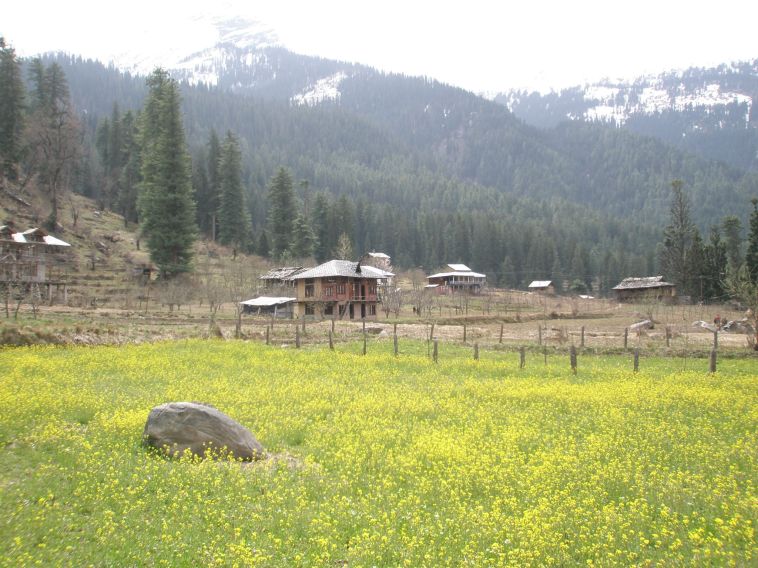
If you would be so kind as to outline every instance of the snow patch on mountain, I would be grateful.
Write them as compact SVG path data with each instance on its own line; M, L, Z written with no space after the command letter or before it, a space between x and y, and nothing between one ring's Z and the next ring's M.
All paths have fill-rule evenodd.
M581 116L567 115L571 119L612 121L619 125L624 124L633 114L643 114L650 115L672 110L679 112L697 108L710 108L731 105L745 105L745 123L749 121L752 104L752 97L738 92L722 90L719 84L713 83L692 91L686 90L682 84L673 92L664 88L659 84L654 83L640 88L638 86L622 88L617 86L596 85L585 88L584 100L595 105L589 107Z
M163 46L159 49L136 50L118 54L112 57L111 62L118 68L136 75L149 75L157 66L171 71L178 71L183 78L194 84L204 83L211 85L217 85L222 72L241 57L251 66L259 62L260 51L268 47L281 45L274 31L264 24L247 18L226 15L214 18L198 17L190 18L191 33L181 35L167 47ZM149 39L157 33L166 34L165 30L160 31L145 29L137 33L137 44L150 45Z
M347 78L347 74L341 71L330 76L320 79L308 89L298 94L291 97L291 102L297 105L315 106L322 102L329 101L338 101L341 95L339 88L343 80Z

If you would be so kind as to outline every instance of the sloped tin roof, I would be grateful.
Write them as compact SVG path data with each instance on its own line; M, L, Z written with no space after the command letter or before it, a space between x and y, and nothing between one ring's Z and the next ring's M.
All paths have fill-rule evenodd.
M624 279L623 281L613 288L613 290L627 290L666 287L672 287L674 284L663 281L663 276L655 276L651 277L632 277Z
M344 260L331 260L311 269L299 273L291 277L293 280L317 278L332 277L367 278L378 279L387 277L388 273L370 266L360 266L360 272L356 272L360 263Z
M245 305L259 307L267 307L277 305L281 305L296 301L296 298L286 297L271 297L264 296L240 302L240 304Z

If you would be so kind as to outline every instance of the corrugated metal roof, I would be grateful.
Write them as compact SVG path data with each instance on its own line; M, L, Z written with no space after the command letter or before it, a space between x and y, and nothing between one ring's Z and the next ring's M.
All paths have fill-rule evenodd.
M651 277L632 277L624 279L623 281L613 288L613 290L619 290L642 289L649 288L670 287L674 286L674 284L663 281L663 276L655 276Z
M331 260L316 267L297 274L291 278L295 280L309 278L337 277L366 278L379 279L387 277L387 273L379 269L369 266L360 266L361 272L355 272L358 266L357 262L342 260Z
M486 278L485 274L478 273L468 270L470 271L459 271L440 273L434 274L427 277L427 279L445 277L453 276L451 277L460 276L467 277Z
M47 245L54 246L63 246L68 247L72 245L62 240L48 234L41 229L37 228L33 228L22 232L11 233L11 238L15 243L32 244L41 242ZM7 226L3 226L2 228L7 235ZM33 237L37 237L40 239L36 241Z
M529 284L528 288L546 288L552 285L552 281L548 280L544 281L533 281Z
M278 267L270 270L265 274L260 277L260 279L267 280L283 280L291 277L299 272L305 269L302 267Z
M471 270L469 267L463 264L447 264L448 267L457 272L470 272Z
M297 298L283 297L268 297L264 296L240 302L240 304L244 305L260 307L266 307L270 306L288 304L286 303L294 302Z

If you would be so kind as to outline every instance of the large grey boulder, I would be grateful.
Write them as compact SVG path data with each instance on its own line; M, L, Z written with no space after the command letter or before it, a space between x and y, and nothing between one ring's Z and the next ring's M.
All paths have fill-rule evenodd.
M247 461L265 458L265 451L249 430L212 406L193 402L170 402L153 408L148 416L143 435L143 444L159 449L172 456L179 456L187 450L198 456L205 457L207 450L219 451L223 449L225 454L231 454L234 458Z

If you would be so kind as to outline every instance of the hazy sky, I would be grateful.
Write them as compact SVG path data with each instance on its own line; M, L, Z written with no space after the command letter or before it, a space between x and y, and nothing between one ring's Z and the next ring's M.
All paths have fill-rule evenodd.
M263 21L274 29L283 45L296 52L367 64L384 70L431 77L478 92L492 92L515 88L558 88L603 78L629 77L691 66L703 66L758 57L758 0L725 2L665 0L621 2L617 0L432 1L394 0L369 1L353 0L275 1L235 0L130 0L124 3L101 0L7 1L0 12L0 31L22 56L56 49L102 59L136 48L158 51L200 42L204 32L197 24L196 16L218 12L236 12Z

